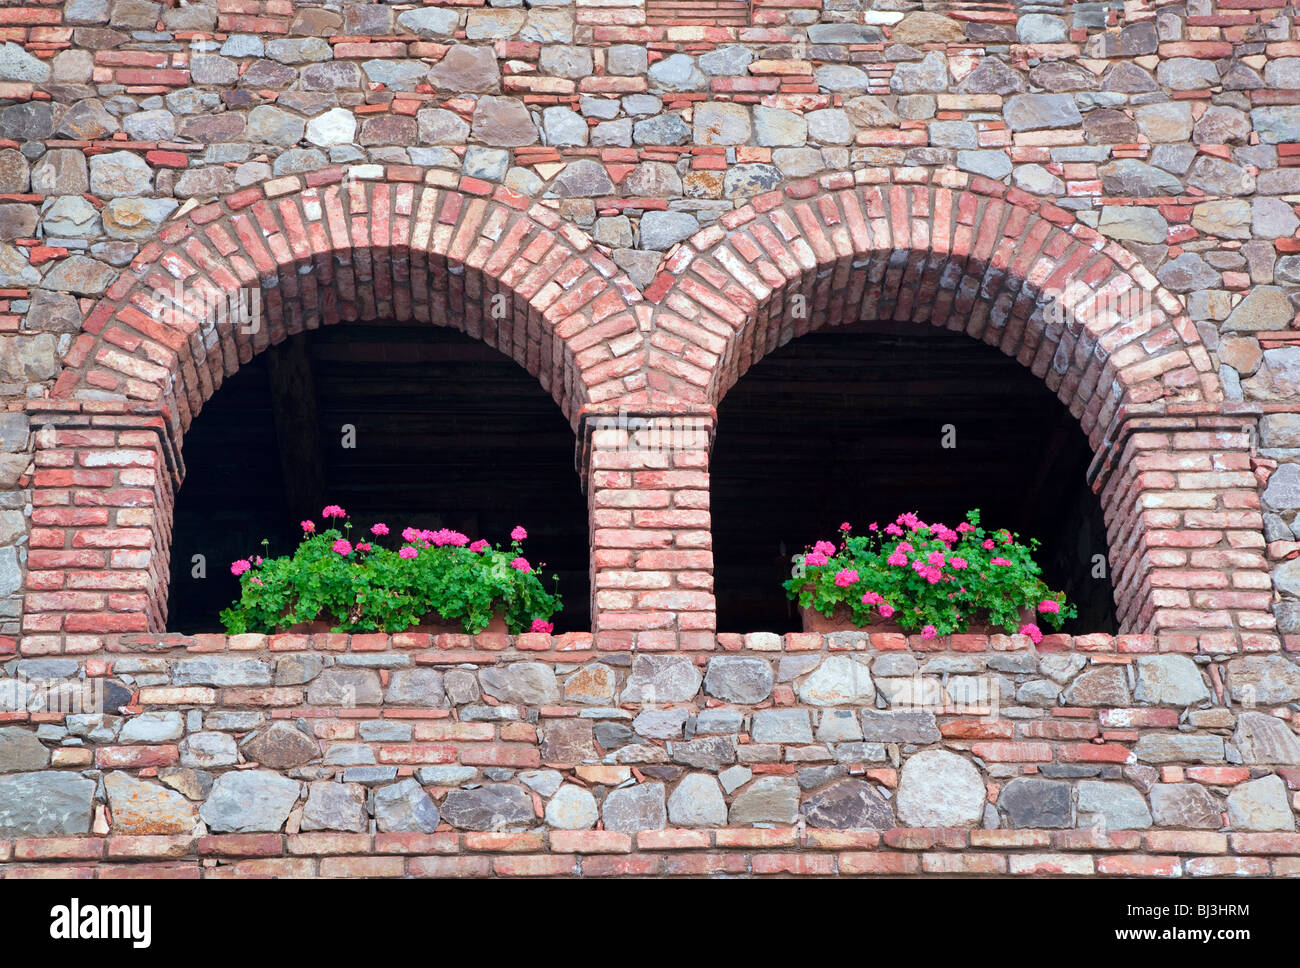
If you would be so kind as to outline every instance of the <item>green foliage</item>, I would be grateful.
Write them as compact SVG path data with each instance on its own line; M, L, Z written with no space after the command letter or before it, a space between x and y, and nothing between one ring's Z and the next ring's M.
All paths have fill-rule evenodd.
M342 531L333 526L317 533L311 521L304 522L304 538L292 554L274 558L251 557L231 564L241 583L241 598L219 614L229 634L280 631L301 623L326 619L339 632L404 631L432 614L460 623L466 633L482 632L496 613L503 612L510 632L549 631L549 618L562 607L558 590L548 593L535 569L521 555L522 528L516 528L510 545L504 550L447 529L434 532L405 529L399 548L389 549L378 544L388 528L377 524L372 540L353 543L341 508L326 508L326 517L344 521Z
M940 524L926 524L909 512L882 528L873 523L865 534L853 535L847 525L842 527L840 548L823 540L798 557L793 576L782 584L790 598L830 618L838 605L847 609L858 628L883 620L895 621L905 632L920 631L927 637L965 632L974 618L1011 633L1023 632L1038 641L1042 634L1036 622L1021 623L1022 612L1035 611L1054 629L1078 612L1061 592L1052 592L1040 578L1041 570L1033 558L1039 542L1022 543L1008 530L987 531L980 523L980 512L973 509L955 530Z

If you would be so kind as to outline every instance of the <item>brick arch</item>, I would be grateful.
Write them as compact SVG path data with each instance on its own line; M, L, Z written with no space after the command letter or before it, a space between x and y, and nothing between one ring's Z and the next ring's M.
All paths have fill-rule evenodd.
M89 314L70 351L52 396L71 400L123 399L163 413L180 436L220 384L257 353L291 335L336 322L387 318L452 326L512 357L541 383L574 426L583 404L623 393L623 378L642 370L641 340L632 307L641 298L638 290L580 229L511 190L464 178L454 187L421 182L422 169L365 166L361 176L338 169L274 180L196 208L163 226ZM259 291L265 324L250 334L210 311L241 289Z
M746 370L778 346L815 329L871 319L910 320L964 332L1018 359L1053 389L1083 426L1096 450L1117 410L1125 404L1218 402L1224 396L1209 356L1177 297L1163 288L1130 252L1077 221L1071 212L990 179L949 172L903 181L854 186L846 174L800 183L757 197L671 252L646 296L658 305L646 363L649 387L663 394L717 404ZM1059 314L1047 309L1046 294L1059 291ZM1101 299L1115 297L1109 309Z
M646 360L646 397L711 410L751 365L787 341L815 329L874 318L927 323L967 333L1019 360L1053 389L1081 425L1095 454L1088 480L1103 506L1120 630L1128 633L1218 631L1226 648L1270 648L1276 643L1252 443L1255 416L1248 408L1227 402L1210 358L1181 304L1125 249L1076 221L1073 213L987 178L900 169L858 186L849 174L830 175L759 196L670 252L645 296L655 307ZM1045 295L1058 292L1061 313L1047 314ZM800 296L807 313L794 312Z

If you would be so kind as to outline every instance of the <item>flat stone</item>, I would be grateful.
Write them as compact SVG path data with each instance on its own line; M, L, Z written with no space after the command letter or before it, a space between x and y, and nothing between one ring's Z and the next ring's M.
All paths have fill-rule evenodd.
M959 93L1008 95L1023 92L1026 88L1026 81L1023 74L995 57L985 57L962 81L958 86Z
M301 792L301 785L296 781L269 771L251 770L224 773L215 779L210 796L200 809L200 816L212 832L225 833L275 832L280 830L287 819Z
M426 708L446 708L448 703L443 684L443 676L439 671L428 669L397 669L392 671L384 699L385 704L396 706L416 706Z
M658 739L680 739L691 710L680 708L674 709L647 709L638 713L632 724L632 729L641 736Z
M357 125L356 118L353 113L345 108L334 108L310 120L306 125L305 136L310 143L322 147L337 145L352 144L356 135Z
M863 739L869 742L907 743L927 744L939 741L941 737L932 712L864 709L859 712Z
M855 127L889 127L898 125L901 118L888 104L878 97L866 95L850 99L845 105L845 110Z
M559 718L546 722L540 729L540 756L545 763L569 765L597 760L600 755L595 745L592 721L583 719Z
M1193 163L1186 177L1187 184L1211 194L1230 195L1248 195L1255 191L1256 185L1255 177L1244 168L1227 161L1202 154Z
M302 765L320 757L321 753L318 741L287 722L276 722L254 735L243 743L242 750L246 759L272 768L282 770Z
M770 190L780 183L782 176L780 170L770 165L755 163L730 166L724 178L723 189L725 197L732 198L743 197L747 198Z
M797 820L801 792L795 777L769 775L758 778L736 796L730 808L729 823L734 826L759 823L792 824Z
M1141 655L1137 659L1137 681L1133 696L1135 702L1150 705L1168 705L1186 706L1211 699L1210 693L1198 667L1188 656L1178 654Z
M397 16L396 20L399 25L414 32L423 38L440 38L453 36L459 23L459 12L454 9L431 7L426 7L405 11Z
M717 779L712 775L700 773L690 773L682 779L668 800L668 818L673 827L721 827L727 824L727 807Z
M365 787L359 784L341 783L330 780L321 780L310 783L300 829L304 831L337 831L361 833L366 831L368 822L365 801Z
M602 807L602 813L605 830L631 833L643 830L655 830L665 828L667 817L664 783L659 782L646 782L613 790L606 797Z
M695 143L705 145L734 145L747 144L753 133L749 110L743 105L726 102L706 102L695 108L693 134Z
M178 741L184 734L184 722L180 712L145 712L125 720L120 735L120 742L124 744L152 744Z
M1237 830L1272 831L1295 831L1295 820L1288 801L1286 785L1280 776L1270 775L1239 784L1232 789L1228 796L1227 805L1230 826Z
M630 676L621 697L621 702L638 704L684 702L693 699L699 691L703 677L690 658L684 656L639 654L634 658Z
M706 74L713 76L743 76L750 63L755 59L755 54L746 47L739 45L727 45L702 54L698 59L698 66Z
M577 112L562 106L551 106L542 110L542 126L545 137L545 143L552 146L564 147L585 146L589 139L589 130L586 120Z
M1233 239L1248 239L1251 235L1251 208L1248 202L1240 200L1224 200L1203 203L1196 205L1193 210L1192 225L1207 235Z
M50 753L33 732L21 727L1 727L0 732L0 772L4 773L44 769L50 762Z
M1284 721L1262 713L1241 711L1237 716L1236 729L1233 736L1233 744L1241 755L1243 762L1253 764L1300 764L1300 739Z
M90 832L96 783L72 773L53 771L42 771L0 776L0 837L84 836Z
M750 704L760 703L770 695L773 687L773 675L771 666L766 660L750 657L718 656L710 660L704 681L705 691L710 695L727 702Z
M1067 782L1026 777L1017 777L1006 784L999 794L997 806L1003 812L1010 828L1059 829L1074 826L1071 784Z
M469 790L451 790L443 801L442 813L445 820L453 826L461 829L477 831L500 831L530 826L537 822L531 796L522 788L508 784L488 784Z
M964 757L946 750L927 750L912 755L903 764L895 801L899 819L907 826L934 827L973 827L982 820L986 794L984 783L975 767Z
M382 690L378 672L368 669L332 667L325 670L310 683L306 692L307 704L311 706L340 706L346 708L362 705L378 705L382 700Z
M754 743L811 743L813 739L808 711L801 709L765 709L754 712L751 736Z
M1232 332L1278 330L1288 328L1295 313L1283 287L1267 286L1255 286L1232 312L1222 326L1224 330Z
M153 171L142 158L127 151L118 151L95 156L89 161L89 186L92 193L107 198L145 194L151 190Z
M109 200L102 212L102 222L105 232L110 238L142 241L155 237L160 227L180 205L175 199L161 198L125 198Z
M1089 144L1106 145L1135 143L1138 139L1138 125L1126 114L1120 110L1103 109L1088 112L1083 121L1086 139Z
M238 750L234 737L224 732L208 731L191 733L182 740L179 747L181 764L186 767L206 769L233 765L238 762Z
M692 129L677 113L666 113L635 123L633 127L633 139L637 144L654 145L681 145L692 138Z
M1230 659L1226 665L1228 691L1233 703L1247 706L1280 704L1294 702L1300 698L1300 666L1281 655L1247 655Z
M632 44L617 44L606 48L606 73L617 76L640 76L648 71L648 52L644 46ZM704 67L704 60L729 50L741 50L748 54L744 48L721 48L700 57L700 66L708 72L713 73ZM745 61L745 67L753 59L753 55L749 55L749 59Z
M172 683L181 686L196 685L227 686L255 686L272 684L270 664L262 660L208 656L199 658L178 660L172 667Z
M1160 266L1156 274L1161 283L1175 292L1187 292L1216 286L1220 280L1220 274L1209 266L1199 254L1186 252Z
M672 211L648 211L641 218L639 227L640 231L641 247L649 250L664 251L694 235L700 227L696 218L688 213Z
M830 706L873 702L876 691L867 664L849 656L831 655L796 688L802 702L816 706Z
M695 59L685 54L677 53L668 56L650 66L648 70L649 88L653 93L704 90L708 84L708 77L697 65Z
M585 788L572 784L563 784L548 803L545 812L546 823L553 828L567 830L584 830L593 828L599 818L599 811L595 796Z
M808 132L808 123L802 115L792 111L758 105L753 108L753 132L756 143L761 146L775 147L803 145L807 140Z
M1077 706L1123 706L1129 704L1130 698L1126 677L1123 669L1115 666L1103 666L1080 674L1065 691L1066 704Z
M1029 82L1034 85L1054 92L1091 91L1096 89L1098 85L1096 76L1082 66L1066 61L1048 61L1033 68L1028 75Z
M1103 189L1110 194L1142 197L1179 195L1182 191L1182 184L1179 179L1168 173L1135 159L1121 159L1101 166L1098 171L1103 183Z
M1156 77L1161 86L1175 90L1195 90L1218 86L1220 82L1220 76L1213 61L1186 57L1176 57L1164 60L1157 66Z
M214 780L213 775L206 771L187 768L169 768L158 771L159 780L166 786L179 792L188 799L194 801L205 800L210 793Z
M947 91L949 80L946 57L940 51L932 51L918 62L898 64L890 78L890 91L897 94L938 93ZM814 73L820 86L834 90L822 81L822 73L828 69L824 68ZM867 85L863 85L859 90L865 91Z
M1073 127L1083 122L1073 97L1066 94L1018 94L1008 98L1003 111L1004 120L1012 131L1025 131Z
M1200 783L1180 783L1176 784L1153 784L1150 793L1152 814L1156 825L1164 826L1218 830L1222 825L1223 804Z
M304 684L314 679L324 669L323 660L320 656L306 654L285 656L276 661L274 680L275 685L291 685Z
M866 782L855 779L842 779L832 784L810 798L802 807L803 815L808 825L817 828L837 830L860 829L889 830L896 826L890 802Z
M616 684L616 674L612 668L602 663L592 663L571 674L565 679L563 691L565 701L594 705L608 704L613 701Z
M265 45L267 57L280 63L294 65L330 60L333 56L333 51L328 42L320 37L304 37L300 38L281 38L269 41Z
M1083 827L1099 827L1105 830L1146 829L1152 825L1152 818L1145 799L1137 790L1125 783L1086 780L1082 780L1077 784L1078 806L1078 826Z
M471 767L448 765L420 767L416 772L416 778L423 785L450 787L458 786L471 781L477 776L477 770ZM557 771L542 770L534 773L554 774L558 786L559 776ZM525 783L529 782L527 773L519 776ZM533 787L541 792L541 788Z
M966 150L957 152L956 165L961 170L998 180L1006 178L1012 172L1012 163L1004 151L997 149L985 149L983 150Z
M1263 142L1270 144L1286 143L1300 141L1300 105L1256 107L1250 113L1253 130L1258 134Z
M960 22L940 14L926 11L916 11L908 14L890 30L890 40L894 43L915 46L930 43L959 43L965 41L966 35Z
M1134 752L1139 760L1149 763L1201 763L1216 764L1223 763L1225 759L1224 743L1222 737L1210 735L1145 733L1139 737Z
M49 80L51 69L48 63L28 53L22 45L12 42L0 43L0 80L42 83Z
M1137 126L1151 143L1174 143L1187 141L1191 135L1193 124L1191 104L1185 101L1167 101L1138 106L1134 111Z
M611 195L615 192L615 187L604 165L592 159L578 159L567 164L562 172L554 180L552 189L560 198L581 198Z
M51 200L43 209L41 219L42 230L47 237L58 238L91 238L99 236L103 231L98 209L80 196L63 196ZM35 235L35 218L25 232L22 225L14 226L15 231L1 231L0 236L7 240ZM24 208L31 212L35 212L30 206L13 206ZM118 202L128 201L123 199L114 199Z
M432 833L437 827L441 819L436 805L415 779L409 778L396 783L377 788L374 792L374 809L378 830L385 832L415 832ZM455 794L463 791L453 791L448 798Z
M732 740L725 736L716 735L696 738L686 742L670 742L670 754L673 761L693 768L709 770L715 772L724 766L735 763L736 753Z
M1248 140L1251 129L1250 120L1246 113L1235 108L1219 105L1210 105L1196 122L1193 132L1193 139L1198 144L1243 144Z
M182 795L157 784L137 779L121 772L113 772L104 777L104 785L112 815L111 832L115 834L135 836L187 834L193 831L198 820L198 808Z

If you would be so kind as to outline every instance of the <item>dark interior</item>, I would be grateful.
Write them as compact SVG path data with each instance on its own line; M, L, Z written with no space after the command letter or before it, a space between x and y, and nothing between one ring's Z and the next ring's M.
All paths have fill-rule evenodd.
M1076 420L1045 385L1014 360L966 335L908 323L879 323L812 333L776 350L745 373L720 404L711 475L718 627L723 632L798 631L799 615L779 585L790 575L791 556L819 538L834 540L840 523L846 519L858 527L891 520L905 510L955 526L970 508L981 508L984 525L1007 528L1042 542L1039 559L1049 586L1064 590L1079 607L1079 617L1067 625L1068 631L1115 631L1115 616L1110 579L1092 577L1094 555L1106 555L1106 535L1098 501L1084 482L1091 451ZM942 447L946 424L955 428L955 448Z
M260 542L268 538L272 555L290 552L300 537L299 521L308 516L321 525L320 510L327 503L341 504L362 529L381 519L397 534L404 526L448 527L504 545L516 523L529 530L524 552L534 564L545 562L545 575L557 573L565 608L555 621L557 631L583 631L590 627L587 511L575 465L574 434L550 395L516 362L484 344L446 328L347 323L295 337L252 359L211 398L183 441L187 475L176 504L168 628L182 632L222 631L217 614L238 595L238 582L228 571L231 560L262 552ZM207 578L192 578L194 554L206 556ZM344 447L345 424L355 427L355 448Z

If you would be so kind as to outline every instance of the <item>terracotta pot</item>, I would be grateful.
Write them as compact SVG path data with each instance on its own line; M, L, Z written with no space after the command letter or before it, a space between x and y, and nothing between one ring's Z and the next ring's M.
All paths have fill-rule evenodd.
M465 632L461 619L448 619L436 612L431 612L422 617L418 624L406 630L411 632L431 634L464 634ZM508 630L504 613L498 612L493 615L483 633L506 634Z
M919 630L909 633L905 633L896 621L884 619L875 614L867 626L858 626L853 623L851 611L847 605L836 606L830 619L812 608L799 608L803 632L822 634L841 631L859 631L867 633L890 633L918 634ZM1007 634L1003 628L984 623L971 622L965 634ZM1030 606L1020 611L1020 625L1034 621L1035 610Z
M334 624L327 620L317 619L312 621L299 623L286 627L282 631L286 633L301 634L323 634L330 633Z

